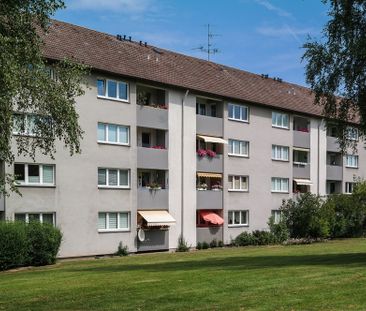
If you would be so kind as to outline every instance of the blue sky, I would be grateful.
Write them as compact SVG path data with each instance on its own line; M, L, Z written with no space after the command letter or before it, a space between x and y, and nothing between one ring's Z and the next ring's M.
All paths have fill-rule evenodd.
M169 0L65 0L67 8L57 13L54 18L112 34L125 34L137 41L142 40L157 46L201 58L208 58L205 54L194 48L207 44L207 29L204 25L211 24L213 32L219 34L214 40L214 45L221 52L212 56L212 61L259 74L263 73L282 78L286 81L305 85L304 65L301 61L301 57L304 51L300 48L306 40L308 35L319 38L323 27L327 20L327 7L319 0Z

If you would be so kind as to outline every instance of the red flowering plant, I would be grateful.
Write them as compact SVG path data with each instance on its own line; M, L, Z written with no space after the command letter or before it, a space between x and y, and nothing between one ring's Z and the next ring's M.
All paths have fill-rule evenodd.
M206 153L208 157L212 158L216 157L216 152L215 152L211 150L206 150Z
M207 155L207 151L203 149L198 149L197 151L197 155L201 158L205 157Z

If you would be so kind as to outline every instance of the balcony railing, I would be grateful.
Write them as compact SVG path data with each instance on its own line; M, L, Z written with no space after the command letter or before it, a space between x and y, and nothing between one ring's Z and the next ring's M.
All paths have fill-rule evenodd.
M310 179L310 164L308 163L294 162L293 165L293 174L294 178L297 178Z
M137 251L149 251L164 250L169 249L169 230L150 229L152 230L146 230L145 233L145 240L142 242L137 239Z
M137 126L159 129L163 129L167 130L168 128L168 110L166 109L154 108L155 107L137 105Z
M205 242L209 243L213 240L215 239L218 241L223 241L223 227L221 226L219 227L197 227L196 231L197 233L197 242L201 242L199 243Z
M168 150L164 149L158 149L141 147L137 147L137 167L140 168L149 169L168 170Z
M169 190L167 189L162 189L158 190L143 188L138 188L137 195L137 208L141 210L154 210L161 209L168 210L169 208Z
M296 147L305 148L309 149L310 147L310 133L305 131L298 131L294 130L293 133L293 145Z
M343 178L343 167L341 166L331 165L327 165L327 167L326 176L327 180L341 181Z
M207 172L222 173L223 171L223 156L217 153L215 157L209 157L207 156L201 157L197 155L197 171Z
M221 209L223 208L223 204L222 202L223 198L223 194L222 190L197 190L197 209L201 210L202 209L212 210L213 209Z
M197 134L212 136L221 137L223 136L223 119L221 118L202 115L196 115L196 130Z
M337 141L337 138L329 136L327 136L327 151L338 152L340 151L339 145Z

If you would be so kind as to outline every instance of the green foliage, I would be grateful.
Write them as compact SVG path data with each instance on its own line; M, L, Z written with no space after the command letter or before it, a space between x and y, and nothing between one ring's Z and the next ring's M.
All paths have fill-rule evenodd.
M272 216L271 216L268 223L271 234L272 233L276 240L276 243L280 243L279 244L283 243L289 239L289 231L284 220L282 218L279 223L275 223L274 221L274 217Z
M236 246L240 246L259 245L267 245L276 244L277 241L276 238L271 232L259 230L256 230L252 232L247 232L245 231L239 234L235 239L233 244Z
M202 241L202 249L208 249L209 248L209 244L208 243L204 241L203 243Z
M190 247L188 246L188 242L186 241L182 235L180 235L178 239L178 245L176 251L177 252L188 252Z
M364 135L366 131L366 64L365 60L366 48L366 8L365 1L352 1L322 0L329 5L328 15L330 19L323 29L322 39L318 41L311 39L304 45L305 51L303 58L307 62L306 69L306 81L311 87L315 94L315 102L323 106L325 116L334 119L339 130L338 136L341 148L345 150L347 146L354 145L354 141L347 140L346 133L347 121L358 120L360 133Z
M218 243L218 247L221 247L219 248L224 247L224 245L223 241L219 240Z
M234 239L233 244L236 246L244 246L255 245L254 240L254 239L253 235L249 232L244 231L244 232L241 233Z
M201 250L202 248L202 243L201 242L197 242L196 248L197 250Z
M37 222L31 222L29 225L22 222L10 222L0 221L0 270L4 270L27 265L31 265L36 266L52 264L55 262L62 238L60 230L48 224L41 224Z
M53 158L56 150L55 145L56 140L62 141L72 154L80 152L80 141L82 137L82 130L78 124L78 115L75 109L75 98L84 94L83 84L85 75L88 71L86 67L69 60L65 59L58 62L48 63L41 53L42 39L46 34L51 21L49 17L65 6L62 0L25 0L23 1L0 1L0 81L1 88L0 97L0 126L1 130L0 143L0 163L4 162L10 165L14 160L14 153L34 158L37 150ZM34 124L34 136L16 136L17 149L11 148L13 124L15 123L19 131L24 133L27 129L26 118L14 118L14 112L35 115ZM8 194L5 185L8 184L10 191L14 190L11 181L11 175L0 178L0 190L4 194Z
M218 247L218 243L217 239L213 239L210 243L210 245L209 243L210 248L214 248Z
M129 252L128 254L128 247L126 244L125 247L121 241L118 246L118 249L116 253L115 254L116 256L120 256L120 257L124 256L128 256Z

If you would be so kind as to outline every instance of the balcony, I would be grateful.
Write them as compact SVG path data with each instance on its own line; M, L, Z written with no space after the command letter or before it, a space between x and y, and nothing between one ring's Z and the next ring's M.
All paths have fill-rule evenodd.
M164 170L168 170L168 150L164 149L158 149L141 147L137 147L137 167L139 168L152 169Z
M219 209L223 209L223 195L222 190L197 190L197 209L201 210L205 209L208 210Z
M160 209L168 210L169 208L169 190L167 189L152 190L145 188L138 188L137 195L137 206L139 210L162 210Z
M205 242L209 243L213 240L215 239L218 241L223 241L223 227L221 226L219 227L197 227L196 231L197 233L197 243L200 242L200 243Z
M169 231L167 230L151 229L149 230L145 230L145 240L142 242L137 239L137 251L141 252L144 251L150 251L165 250L169 249Z
M342 166L332 165L327 165L326 178L328 179L326 180L342 181L343 177L343 168Z
M196 130L197 134L213 136L222 137L223 135L223 119L218 117L214 117L205 115L196 115Z
M296 178L306 179L310 179L310 164L308 163L294 163L293 166L293 177Z
M327 151L335 152L339 152L340 148L339 150L339 145L337 141L337 138L329 136L327 136Z
M197 171L207 172L222 173L223 171L223 155L217 153L215 157L209 157L207 156L201 157L197 155Z
M310 147L310 133L305 131L298 131L294 130L293 133L293 145L296 147L305 148L309 149Z
M143 106L137 105L137 126L150 128L161 129L167 130L168 128L168 111L169 110L165 109L156 108L148 106Z

